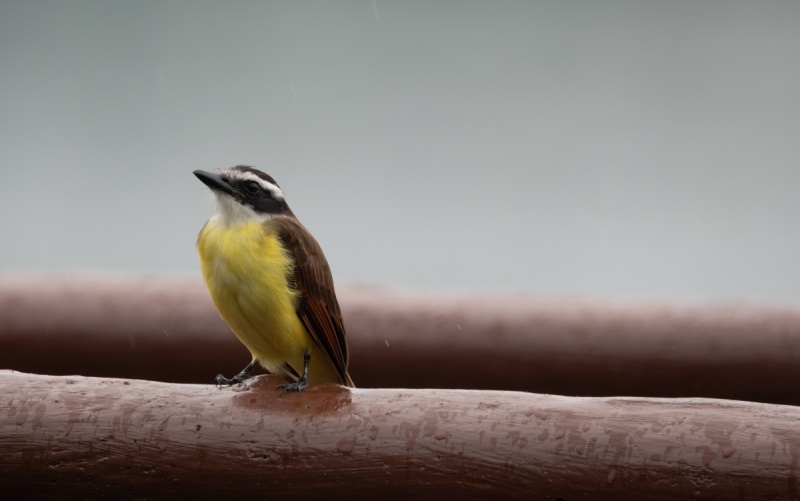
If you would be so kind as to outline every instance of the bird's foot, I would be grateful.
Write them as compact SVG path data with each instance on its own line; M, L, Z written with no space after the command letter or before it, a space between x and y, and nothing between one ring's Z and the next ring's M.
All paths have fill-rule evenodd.
M281 385L276 388L276 390L281 390L279 395L281 395L285 392L299 392L305 390L308 386L308 382L306 378L300 378L297 382L286 384Z
M218 374L215 379L215 383L218 387L227 386L232 386L240 383L244 381L248 377L242 377L241 374L235 376L229 379L225 377L222 374Z
M253 359L250 364L243 369L239 374L230 379L226 378L221 374L217 375L215 379L215 383L218 387L225 386L231 386L242 382L250 377L250 373L253 369L257 363L257 359Z
M299 392L305 390L308 386L308 368L310 360L310 353L306 352L304 355L304 366L303 375L296 382L282 385L278 386L275 390L281 390L280 395L281 395L285 392Z

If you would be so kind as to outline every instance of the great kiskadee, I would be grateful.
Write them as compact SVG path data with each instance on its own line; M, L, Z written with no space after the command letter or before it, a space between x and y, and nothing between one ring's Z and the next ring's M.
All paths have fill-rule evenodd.
M210 188L215 198L215 207L211 217L200 231L197 244L203 276L218 312L252 355L252 362L230 380L221 374L216 377L216 385L231 385L245 380L257 364L291 382L277 387L283 391L301 391L309 385L331 382L354 387L347 370L349 358L341 312L336 297L330 268L318 243L294 215L288 206L281 189L272 177L252 167L238 166L213 173L195 169L194 175Z

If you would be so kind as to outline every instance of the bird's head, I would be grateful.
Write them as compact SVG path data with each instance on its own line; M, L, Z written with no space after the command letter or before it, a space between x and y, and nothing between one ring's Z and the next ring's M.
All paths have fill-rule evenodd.
M252 167L240 165L226 169L222 169L215 173L199 170L193 172L196 177L211 189L216 203L212 219L216 219L218 223L231 224L238 224L267 219L281 215L292 215L281 189L272 177Z

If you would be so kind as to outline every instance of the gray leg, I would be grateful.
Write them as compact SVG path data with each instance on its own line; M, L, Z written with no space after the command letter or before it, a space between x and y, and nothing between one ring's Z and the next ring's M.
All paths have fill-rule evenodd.
M229 386L240 383L249 377L250 372L254 369L258 361L254 359L238 374L230 379L225 378L222 374L216 375L215 382L217 386Z
M300 392L308 387L308 368L310 360L310 353L306 352L304 355L304 364L303 375L299 378L297 382L278 386L276 389L280 389L282 394L285 392Z

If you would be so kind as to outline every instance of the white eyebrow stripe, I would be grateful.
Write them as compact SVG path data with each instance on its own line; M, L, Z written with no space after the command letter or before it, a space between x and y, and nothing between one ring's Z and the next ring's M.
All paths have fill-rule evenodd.
M263 179L251 172L233 171L229 173L230 176L238 179L257 182L263 189L270 192L275 199L280 200L284 200L285 198L283 192L278 186Z

